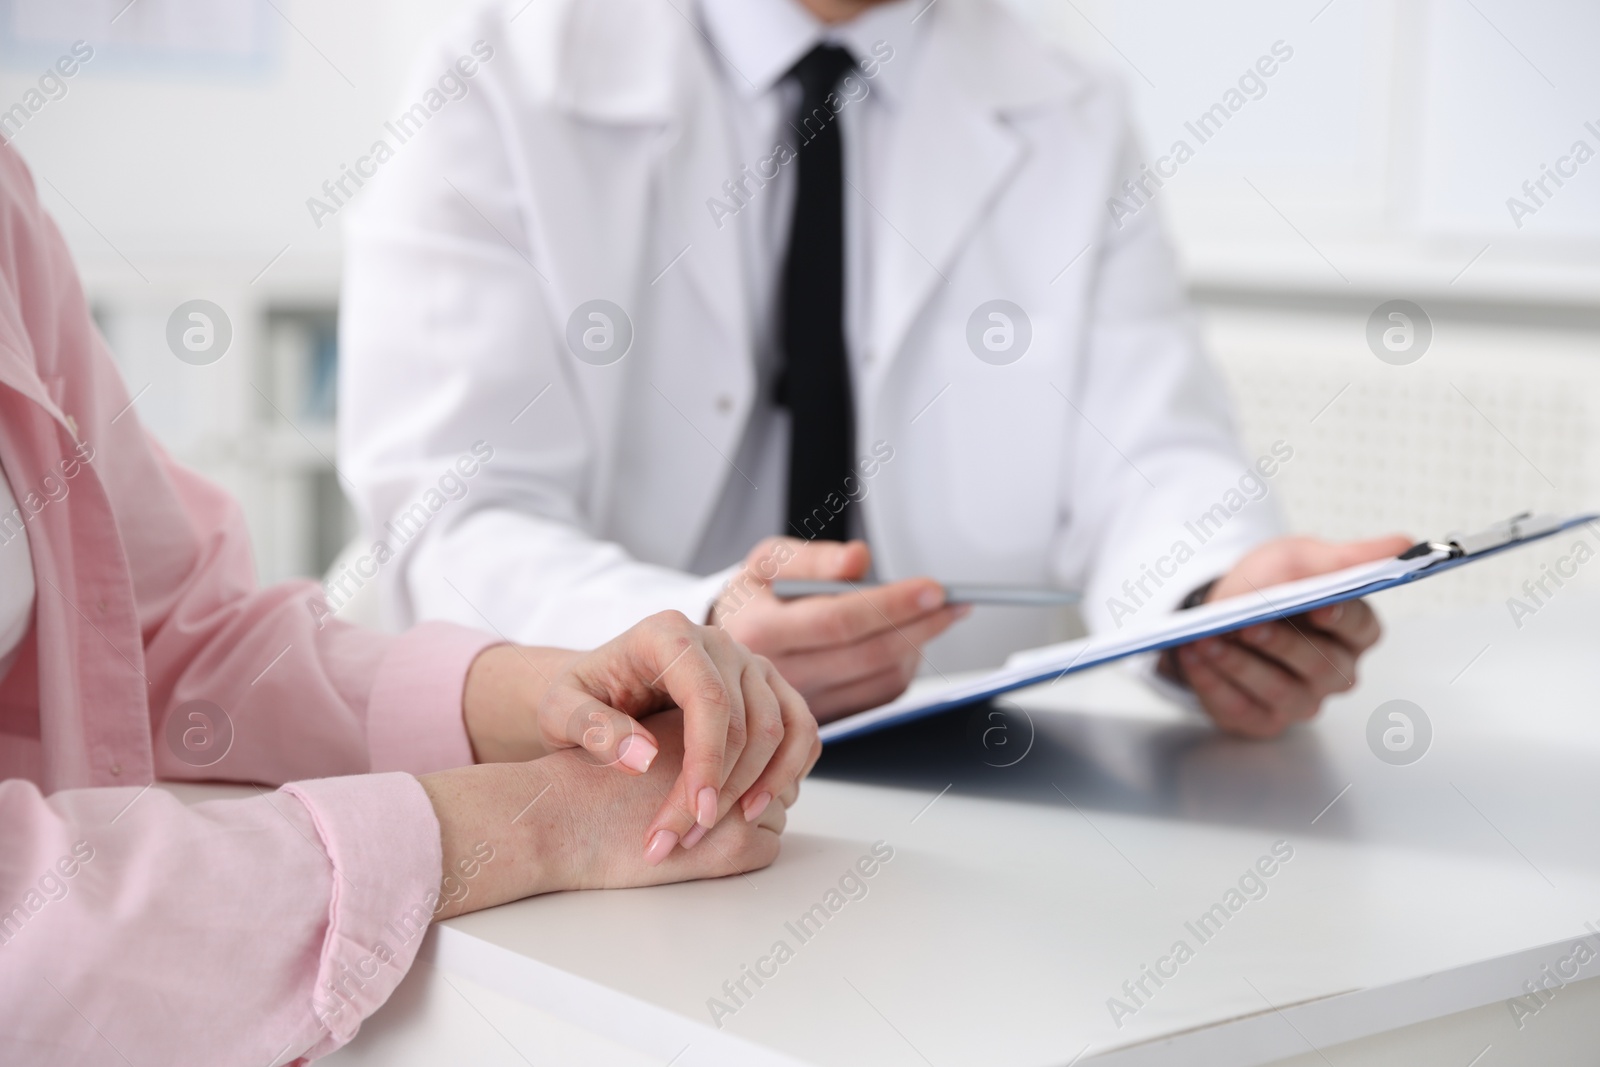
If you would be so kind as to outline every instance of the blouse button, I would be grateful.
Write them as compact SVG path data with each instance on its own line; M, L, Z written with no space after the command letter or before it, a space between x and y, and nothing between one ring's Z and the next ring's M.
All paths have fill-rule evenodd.
M729 412L733 409L734 403L733 398L727 394L721 394L716 399L715 403L718 411L725 414Z
M119 763L114 763L109 769L111 776L120 776L122 772L122 769Z
M108 608L105 598L101 598L96 601L96 607L99 612L103 614L107 612Z

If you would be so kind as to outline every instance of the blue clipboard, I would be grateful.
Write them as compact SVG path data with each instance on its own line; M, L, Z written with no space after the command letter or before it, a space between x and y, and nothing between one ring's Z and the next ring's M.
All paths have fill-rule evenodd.
M883 706L824 724L819 733L824 744L866 734L1140 654L1158 651L1370 595L1428 578L1600 519L1600 514L1590 513L1567 518L1522 513L1478 533L1447 536L1444 540L1421 542L1394 559L1365 564L1332 574L1280 585L1156 619L1129 631L1096 635L1051 648L1020 654L1004 667L976 679L908 695Z

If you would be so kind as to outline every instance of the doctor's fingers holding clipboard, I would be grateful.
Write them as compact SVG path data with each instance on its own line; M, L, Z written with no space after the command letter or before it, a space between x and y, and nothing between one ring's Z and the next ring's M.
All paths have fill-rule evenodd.
M461 22L417 67L418 93L460 54L481 58L464 95L439 109L348 212L340 429L342 464L374 529L401 523L409 534L382 577L392 625L435 617L494 627L515 640L592 647L664 608L718 624L776 662L823 718L886 702L919 670L977 667L1053 639L1051 611L989 607L963 623L934 580L1079 591L1090 628L1114 628L1120 610L1167 612L1282 531L1270 497L1222 508L1257 460L1239 449L1223 385L1198 346L1156 206L1121 215L1106 208L1139 157L1120 88L1042 41L992 0L867 3L835 7L784 0L700 0L679 10L664 0L566 0L530 9L491 3ZM404 522L438 478L467 453L479 458L465 491L426 523ZM768 586L778 577L886 582L842 595L779 602ZM1224 726L1241 730L1239 699L1288 720L1271 704L1277 689L1228 690ZM1182 542L1181 563L1155 584L1145 576Z

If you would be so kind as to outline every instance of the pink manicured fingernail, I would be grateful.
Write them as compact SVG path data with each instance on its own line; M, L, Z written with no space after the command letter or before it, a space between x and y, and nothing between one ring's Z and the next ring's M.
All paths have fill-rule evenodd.
M747 822L752 822L758 819L771 802L773 796L768 792L763 791L747 802L744 809L744 815Z
M697 820L698 824L708 829L714 825L717 817L718 799L717 790L708 786L701 789L697 797Z
M1264 627L1249 628L1244 632L1243 636L1245 640L1254 645L1263 645L1267 643L1270 637L1269 633Z
M1344 604L1338 604L1332 606L1327 613L1327 620L1329 624L1338 623L1344 612Z
M659 865L673 850L678 845L679 835L673 831L664 829L658 831L652 838L645 852L645 858L648 865L653 866Z
M923 591L918 598L918 606L927 612L937 608L944 602L944 595L942 589L930 588Z
M681 846L685 849L691 849L706 835L707 831L706 827L697 823L681 841Z
M625 766L638 773L646 773L658 753L657 747L641 735L630 735L622 740L618 747L618 759Z

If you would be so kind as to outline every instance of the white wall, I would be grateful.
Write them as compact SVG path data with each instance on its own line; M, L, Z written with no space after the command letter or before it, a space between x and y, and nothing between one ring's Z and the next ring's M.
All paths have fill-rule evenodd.
M1600 236L1600 159L1588 165L1518 230L1504 202L1581 136L1600 146L1583 122L1600 123L1600 65L1592 60L1600 29L1600 6L1586 0L1257 0L1199 4L1169 0L1010 0L1045 33L1122 75L1130 86L1153 160L1186 133L1183 124L1217 101L1278 40L1294 52L1254 99L1169 182L1159 199L1196 271L1286 262L1313 279L1339 280L1284 216L1347 277L1360 277L1399 252L1418 271L1438 256L1455 272L1487 243L1492 246L1467 275L1506 276L1508 265L1554 264L1594 269ZM333 5L280 0L139 0L114 27L99 22L126 0L3 0L0 15L13 21L38 4L76 12L84 35L101 53L16 141L32 163L62 194L49 193L87 266L132 278L108 243L142 268L170 254L213 253L261 265L288 243L290 260L336 254L334 227L313 228L303 201L368 143L395 102L400 78L436 25L468 5L437 0L347 0ZM268 59L233 64L117 56L117 41L139 19L181 5L249 8L265 21ZM13 43L0 51L0 101L13 102L50 57L49 50Z
M1600 5L1578 0L1316 0L1192 4L1162 0L1015 0L1047 32L1123 75L1132 89L1152 155L1187 133L1182 126L1218 99L1256 59L1281 40L1295 54L1268 80L1265 95L1245 105L1164 190L1161 199L1197 266L1230 261L1265 246L1309 275L1337 283L1338 276L1306 243L1317 245L1346 277L1371 274L1378 251L1422 262L1439 255L1459 269L1488 242L1493 247L1473 269L1491 275L1512 264L1578 263L1593 271L1600 239L1600 158L1587 166L1518 229L1504 202L1581 137L1600 150L1600 134L1583 129L1586 120L1600 128L1600 68L1592 57L1600 32Z
M183 271L167 262L205 257L237 263L246 283L287 243L291 270L325 265L339 247L336 226L314 227L304 201L371 144L399 96L400 81L434 28L464 5L438 0L342 0L334 4L296 0L189 0L209 6L229 5L254 10L264 23L264 60L214 60L204 54L160 57L119 43L120 28L177 0L137 0L114 28L103 14L121 8L127 0L71 1L83 10L75 28L99 53L70 84L70 95L41 111L15 140L37 172L60 190L45 189L86 268L108 283L140 281L118 251L146 275ZM0 101L15 101L57 52L41 45L17 45L14 38L0 75Z

